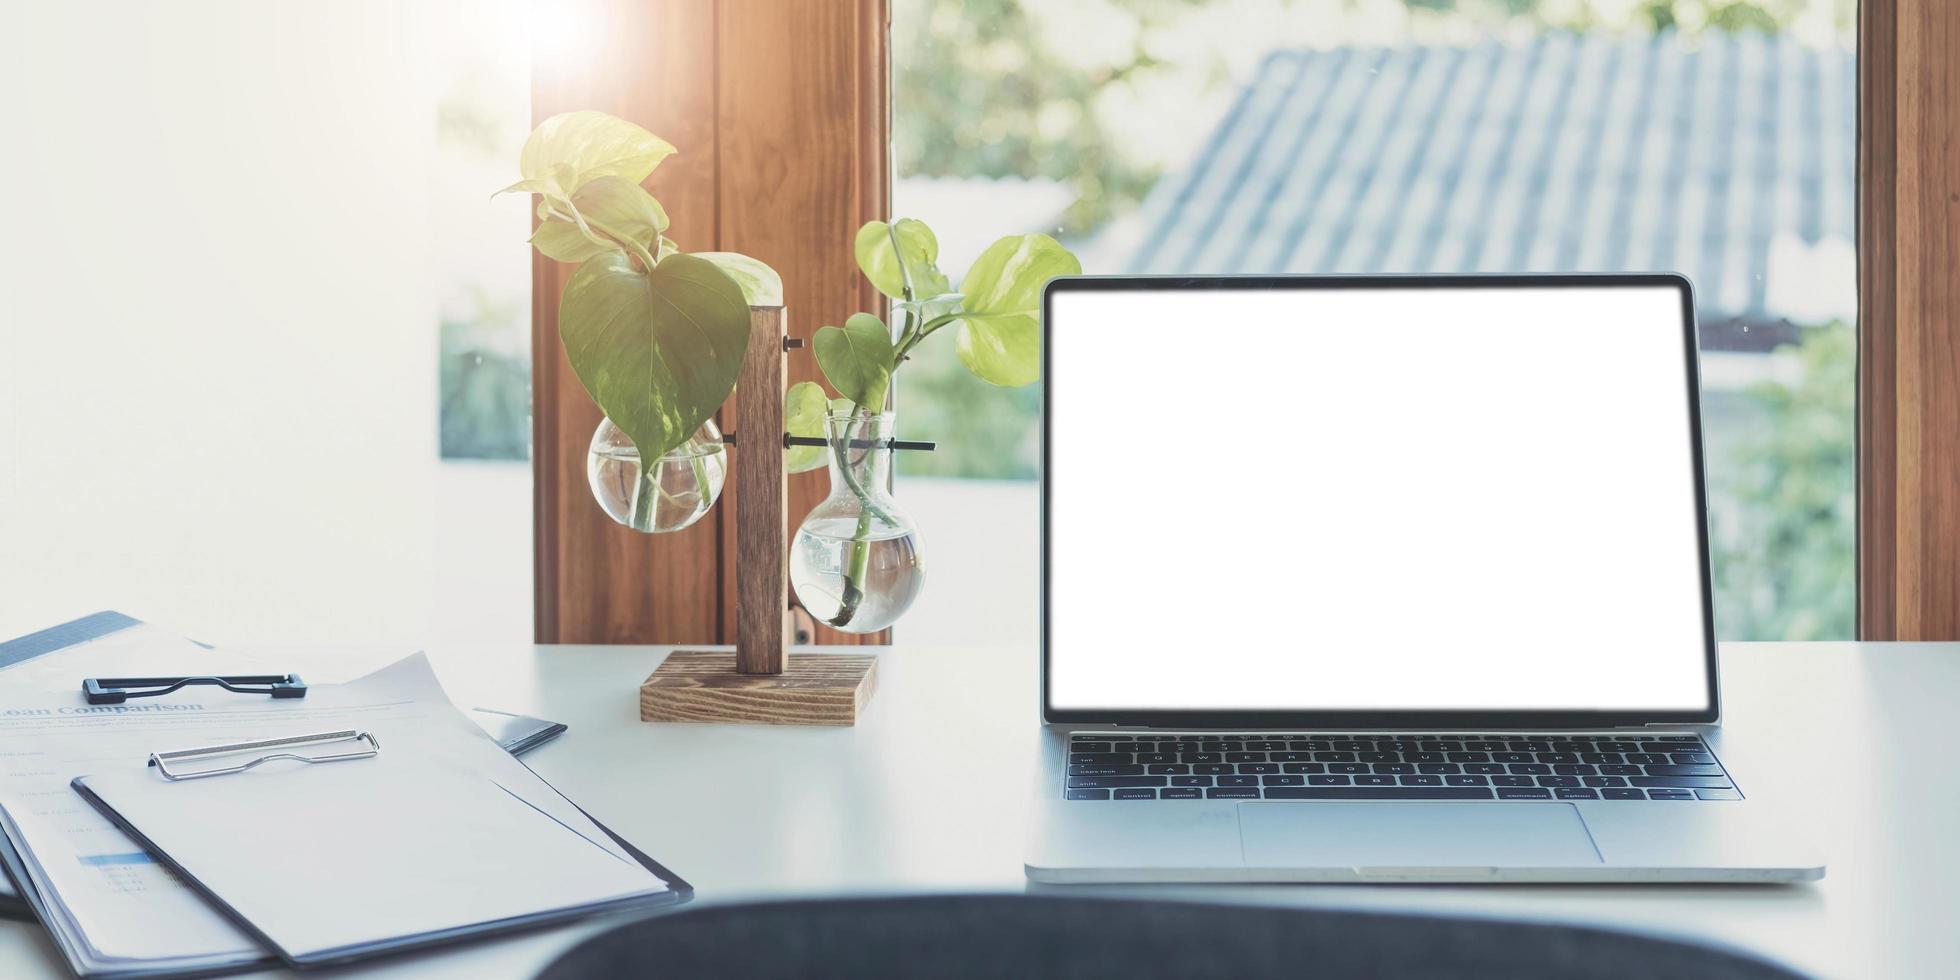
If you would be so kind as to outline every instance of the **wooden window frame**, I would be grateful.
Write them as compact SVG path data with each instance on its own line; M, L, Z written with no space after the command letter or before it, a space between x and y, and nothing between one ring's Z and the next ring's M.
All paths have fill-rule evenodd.
M886 218L889 204L888 6L882 0L565 0L542 14L572 26L579 50L536 49L532 85L534 120L577 109L598 109L634 121L674 143L680 151L661 165L646 185L670 213L675 240L687 251L736 250L766 261L783 275L790 332L797 337L859 311L886 312L885 300L857 272L850 244L863 221ZM571 268L534 255L532 307L535 638L540 643L728 643L735 633L734 512L739 506L731 479L718 506L690 530L645 536L615 524L598 509L586 486L585 455L600 414L568 367L557 334L557 302ZM793 522L827 494L827 475L820 471L790 478L789 509ZM807 348L790 361L791 382L818 378ZM819 629L817 643L880 643L888 635L852 636Z
M1867 640L1960 640L1960 4L1949 0L1861 0L1859 13L1858 252L1859 273L1858 512L1858 637Z

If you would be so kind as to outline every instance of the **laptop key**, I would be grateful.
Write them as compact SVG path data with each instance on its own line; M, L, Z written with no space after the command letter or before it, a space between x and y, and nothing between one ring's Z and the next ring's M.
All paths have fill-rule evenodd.
M1484 763L1482 764L1467 764L1462 767L1465 773L1476 775L1500 775L1506 772L1505 766L1497 763Z
M1522 787L1534 785L1532 777L1524 775L1497 775L1491 777L1492 784L1503 787Z
M1599 772L1605 775L1628 776L1642 774L1642 767L1637 765L1617 764L1599 765Z
M1167 777L1157 776L1119 776L1115 777L1069 777L1067 781L1068 789L1139 787L1161 787L1167 785Z
M1159 791L1159 798L1167 800L1172 799L1203 799L1203 792L1198 788L1167 788Z
M1592 788L1574 787L1561 787L1556 790L1556 796L1560 799L1598 799L1598 791Z
M1665 787L1694 789L1707 788L1731 788L1730 780L1723 776L1634 776L1628 778L1632 785L1640 787Z
M1714 764L1713 756L1703 753L1691 753L1670 753L1670 760L1676 764L1691 765L1698 764L1703 765Z
M1549 799L1551 795L1551 790L1540 788L1498 788L1496 792L1499 799Z
M1646 774L1654 776L1719 776L1724 774L1719 766L1709 765L1656 765L1646 766Z
M1157 799L1156 790L1144 788L1119 788L1114 791L1114 799L1121 800L1148 799Z
M1169 779L1172 787L1210 787L1213 783L1213 777L1207 776L1176 776Z
M1258 785L1258 779L1254 776L1231 775L1217 777L1217 785L1223 787L1242 787Z
M1703 800L1738 800L1743 798L1738 791L1731 789L1701 789L1696 791L1697 798Z
M1070 764L1127 764L1134 761L1128 751L1118 753L1071 753L1069 759Z
M1325 765L1318 763L1289 763L1282 765L1282 771L1289 774L1317 774L1325 772Z
M1354 786L1395 786L1397 777L1384 775L1371 775L1358 775L1354 777Z
M1490 778L1483 775L1450 775L1443 778L1448 785L1459 786L1482 786L1489 785Z
M1243 775L1256 775L1275 774L1280 772L1280 766L1275 763L1243 763L1238 766L1239 773Z
M1148 766L1148 774L1155 775L1187 775L1191 772L1189 766L1178 764L1161 764Z
M1106 800L1110 798L1110 791L1105 789L1071 789L1067 791L1067 800Z
M1261 778L1262 784L1266 786L1301 786L1305 784L1305 777L1297 775L1268 775Z
M1179 762L1178 756L1174 753L1164 752L1139 752L1136 758L1136 762L1146 764L1169 764Z
M1104 776L1141 775L1145 774L1145 767L1133 764L1124 765L1073 765L1069 767L1068 775L1075 776Z
M1345 786L1351 784L1351 778L1346 775L1309 775L1308 780L1309 785L1322 786Z
M1642 800L1647 799L1643 790L1630 788L1605 788L1600 791L1603 799L1610 800Z
M1321 787L1309 786L1305 787L1269 787L1265 789L1265 799L1307 800L1316 799L1377 800L1491 800L1491 790L1477 787L1421 787L1389 786Z
M1235 773L1235 767L1228 763L1214 763L1212 764L1195 764L1192 768L1194 774L1207 775L1226 775Z
M1406 786L1438 786L1443 784L1443 777L1439 775L1409 775L1400 777L1400 784Z
M1581 779L1585 786L1598 788L1603 787L1626 787L1627 783L1625 777L1617 776L1586 776Z
M1205 791L1208 799L1260 799L1260 792L1259 788L1213 788Z

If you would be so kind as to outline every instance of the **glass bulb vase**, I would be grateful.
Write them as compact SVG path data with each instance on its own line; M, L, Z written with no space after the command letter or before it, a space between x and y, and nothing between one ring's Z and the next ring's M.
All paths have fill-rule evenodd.
M589 450L587 464L588 483L595 499L612 520L643 533L666 533L680 531L694 524L712 508L723 488L727 466L726 448L715 422L710 420L685 442L660 457L651 467L643 467L639 452L630 439L608 419L603 419L595 432Z
M826 420L831 492L802 522L790 546L790 578L799 600L815 619L831 628L850 633L872 633L890 626L908 610L923 586L924 572L917 528L889 493L894 415L832 414Z

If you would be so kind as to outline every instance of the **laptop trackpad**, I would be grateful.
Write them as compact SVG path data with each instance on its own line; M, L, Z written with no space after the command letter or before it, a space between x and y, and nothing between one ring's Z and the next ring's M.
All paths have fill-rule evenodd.
M1252 868L1349 868L1409 869L1447 867L1559 867L1598 865L1602 860L1576 808L1569 804L1443 803L1272 803L1241 803L1238 808L1245 865Z

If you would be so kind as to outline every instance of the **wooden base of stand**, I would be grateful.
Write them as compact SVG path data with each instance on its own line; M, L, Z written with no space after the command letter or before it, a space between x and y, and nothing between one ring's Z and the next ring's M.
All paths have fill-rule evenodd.
M788 654L781 674L739 674L734 652L676 651L640 687L640 714L642 721L853 726L875 689L875 655Z

